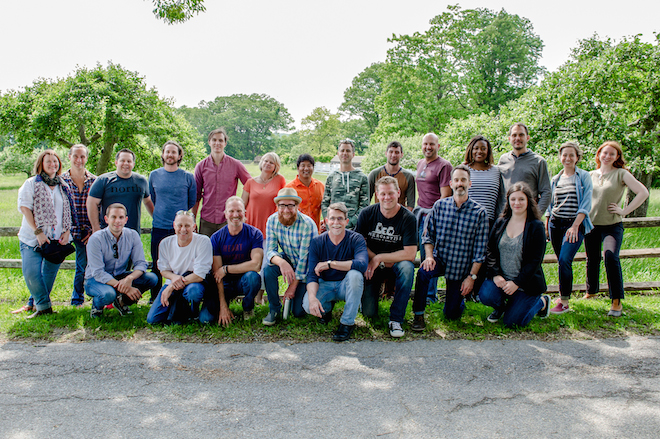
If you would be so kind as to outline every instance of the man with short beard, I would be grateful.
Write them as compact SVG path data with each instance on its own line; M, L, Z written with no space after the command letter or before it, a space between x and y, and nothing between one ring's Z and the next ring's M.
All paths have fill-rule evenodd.
M403 168L400 164L403 154L401 142L393 141L387 146L386 153L387 161L385 165L376 168L370 172L368 176L369 188L369 200L375 195L375 203L379 202L378 196L375 190L376 182L380 179L386 176L395 178L399 187L400 194L397 202L412 212L415 206L416 193L415 176L411 171Z
M425 329L424 314L426 303L426 293L431 278L444 276L446 281L446 298L443 312L447 319L456 320L461 318L464 308L464 297L472 291L479 270L485 259L489 225L486 209L468 197L468 190L471 184L469 167L462 164L452 170L450 185L454 196L435 201L426 224L426 233L422 237L421 243L424 247L426 256L418 270L413 305L414 317L412 331L420 332Z
M278 210L268 218L266 226L266 240L265 249L267 265L263 267L263 275L270 308L269 314L261 321L265 326L272 326L280 319L281 303L280 304L278 276L283 276L288 285L284 295L284 300L292 300L293 316L302 318L305 314L302 303L306 288L305 280L307 272L308 256L311 239L318 235L317 228L313 220L297 210L301 200L295 189L286 187L279 191L274 200Z

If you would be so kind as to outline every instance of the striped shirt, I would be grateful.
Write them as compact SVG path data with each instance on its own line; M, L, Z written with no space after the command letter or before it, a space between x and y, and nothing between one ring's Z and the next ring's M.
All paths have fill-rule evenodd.
M275 256L285 256L291 263L295 272L296 279L300 281L305 281L308 269L308 260L310 243L312 238L318 235L317 227L313 220L309 217L301 212L297 212L297 220L290 226L284 226L279 220L278 211L269 217L266 224L266 240L265 251L267 260L270 265L270 260ZM282 248L282 253L278 252L278 248Z
M553 191L553 202L552 215L559 218L569 219L573 219L577 216L578 210L578 204L576 184L576 174L571 175L570 177L563 174L559 179Z
M422 244L434 244L434 257L443 261L446 265L445 276L446 280L462 280L468 275L473 263L483 263L485 259L489 225L486 210L481 206L469 198L458 208L453 196L436 201L428 218L425 231L422 235Z
M497 166L492 166L487 170L477 170L470 168L470 177L472 184L468 192L471 199L485 208L491 222L493 222L502 210L505 202L505 192L501 172Z
M86 203L89 192L92 185L97 177L85 169L85 177L82 192L75 184L71 176L70 170L68 170L59 177L66 182L70 189L71 198L73 202L72 209L73 223L71 233L74 240L81 240L92 233L92 227L88 217Z

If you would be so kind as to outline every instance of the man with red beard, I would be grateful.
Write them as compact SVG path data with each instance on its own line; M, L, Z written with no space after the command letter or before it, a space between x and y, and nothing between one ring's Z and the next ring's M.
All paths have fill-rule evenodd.
M283 276L288 285L284 295L285 300L292 300L293 306L293 315L302 318L305 314L302 303L306 288L305 278L307 273L309 248L311 239L318 235L317 227L312 219L298 210L301 199L294 188L285 187L279 191L274 200L278 210L268 218L266 226L266 240L265 249L267 265L263 266L263 275L270 308L269 314L261 321L265 326L272 326L280 319L281 303L280 304L278 277Z

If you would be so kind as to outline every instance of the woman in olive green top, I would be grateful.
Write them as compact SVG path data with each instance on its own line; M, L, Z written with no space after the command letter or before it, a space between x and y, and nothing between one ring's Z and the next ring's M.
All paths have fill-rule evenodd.
M622 273L619 257L623 236L622 218L637 208L645 201L649 194L645 186L633 177L631 173L625 169L621 146L618 142L608 141L600 146L596 153L595 160L598 168L590 173L593 185L592 207L589 216L595 227L585 237L585 248L587 256L587 292L584 298L593 298L599 290L599 281L601 254L601 246L605 248L605 267L609 288L609 293L612 303L608 316L617 317L622 316L622 307L621 300L624 296ZM636 194L635 198L623 209L619 205L626 187Z

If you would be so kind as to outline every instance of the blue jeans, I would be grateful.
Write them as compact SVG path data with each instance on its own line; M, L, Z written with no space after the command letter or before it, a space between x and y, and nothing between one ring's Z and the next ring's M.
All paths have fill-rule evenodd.
M425 249L423 244L421 244L422 240L422 235L424 227L428 214L421 214L419 218L420 218L418 225L418 240L420 252L420 261L423 261L426 257ZM433 302L437 302L437 290L438 276L430 279L427 289L427 296L429 300Z
M426 305L426 298L424 294L428 289L428 285L431 279L445 274L445 264L441 259L435 258L436 265L433 270L427 271L420 267L417 273L415 288L415 296L413 302L413 311L415 315L423 315ZM456 320L460 319L465 307L464 298L461 294L460 288L463 280L452 280L446 279L446 289L445 304L443 310L445 317L450 320Z
M223 278L224 296L227 305L238 296L243 295L242 307L244 312L253 311L255 298L261 286L261 276L256 271L249 271L242 274L229 274ZM203 302L199 317L200 323L217 323L219 317L220 305L216 282L212 272L206 277L206 285Z
M354 324L357 313L360 306L363 292L364 281L364 277L362 273L356 270L349 270L343 280L339 281L325 281L319 278L319 288L316 295L325 313L332 310L333 302L341 300L345 301L344 311L340 319L340 323L349 326ZM309 314L309 295L305 294L303 301L303 308Z
M560 294L562 299L567 300L570 298L573 288L573 268L572 266L573 260L584 238L584 226L581 224L578 230L578 237L576 242L572 243L568 242L565 236L566 232L573 225L574 219L564 219L551 216L549 223L549 233L553 249L558 258L558 269Z
M163 286L155 298L153 303L147 316L147 323L154 324L166 322L183 323L192 318L197 317L199 310L199 306L203 298L205 289L204 282L199 282L186 285L183 290L174 290L169 298L169 306L163 306L161 302L161 294L167 286Z
M98 282L93 278L85 279L85 290L88 295L93 298L92 307L101 311L107 305L113 303L117 296L117 290L113 287L107 284ZM157 283L157 275L147 272L132 282L132 286L136 288L142 293L151 288ZM115 277L118 280L122 279L131 273L127 272ZM125 295L125 304L128 305L134 303Z
M527 294L520 288L512 295L507 295L499 288L495 284L492 279L486 279L482 285L479 294L480 299L483 304L504 313L502 319L505 326L510 327L525 327L531 320L544 306L541 295L531 296Z
M37 312L52 307L51 303L50 296L60 264L54 264L43 258L40 252L35 251L36 246L32 247L20 241L20 250L22 262L22 271L26 284L31 296L29 303L33 301L36 306Z
M76 269L74 278L73 289L71 297L71 305L75 306L83 304L84 300L84 277L87 264L86 244L79 240L75 239L73 243L76 249L75 254Z
M167 237L175 234L174 229L170 229L152 228L150 247L152 262L152 272L158 276L158 282L151 290L151 298L154 303L156 297L162 289L162 277L157 265L158 258L159 246L162 240Z
M402 261L394 264L391 268L376 269L371 279L365 281L365 289L362 298L362 312L365 317L376 317L378 314L378 308L379 294L382 283L387 279L393 277L395 280L395 292L392 303L390 307L390 321L403 323L406 309L412 288L414 275L414 264L410 261Z
M266 261L263 270L264 282L269 304L270 312L279 313L282 307L279 296L279 284L278 279L281 274L280 266L274 265L270 265ZM298 318L306 316L302 304L306 289L306 283L300 280L297 286L292 304L293 315ZM282 257L289 262L288 258L285 258L283 254L279 256Z
M616 224L604 226L595 226L590 233L585 236L585 247L587 258L587 290L589 294L597 294L599 287L600 264L601 258L601 245L605 255L605 266L609 288L610 299L624 299L623 280L619 255L624 233L622 223L616 223Z

